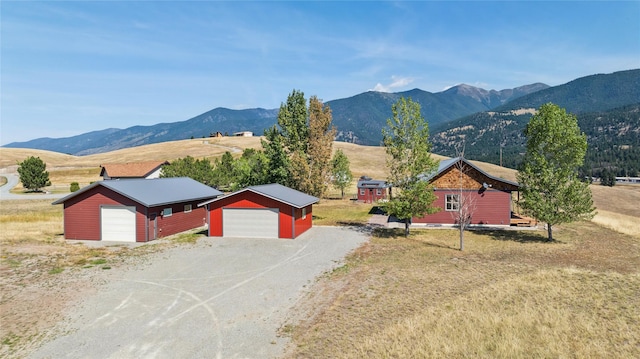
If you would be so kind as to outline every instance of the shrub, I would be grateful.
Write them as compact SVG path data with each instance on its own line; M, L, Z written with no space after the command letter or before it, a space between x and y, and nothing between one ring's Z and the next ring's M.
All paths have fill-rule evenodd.
M74 192L79 190L80 188L80 187L78 182L72 182L70 185L70 192Z

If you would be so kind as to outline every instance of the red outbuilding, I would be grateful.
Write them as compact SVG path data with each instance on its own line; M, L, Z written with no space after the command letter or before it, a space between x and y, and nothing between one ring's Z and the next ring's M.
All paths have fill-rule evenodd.
M378 201L387 199L388 193L390 186L386 181L380 180L375 180L367 176L363 176L358 180L357 187L358 192L357 197L358 201L369 203L373 203Z
M517 183L489 175L462 157L452 159L441 161L437 171L425 177L432 185L437 198L433 205L442 209L438 212L423 217L411 219L413 224L433 225L458 225L458 213L462 206L466 206L463 213L470 213L470 226L511 226L513 216L512 193L520 188Z
M294 239L312 227L312 204L319 202L317 198L279 184L269 184L249 187L227 195L204 202L199 205L206 207L209 236L217 237L287 238Z
M160 178L158 179L142 179L110 180L96 182L52 203L64 205L64 235L66 239L138 242L145 242L206 225L206 210L196 204L219 196L223 193L190 178Z

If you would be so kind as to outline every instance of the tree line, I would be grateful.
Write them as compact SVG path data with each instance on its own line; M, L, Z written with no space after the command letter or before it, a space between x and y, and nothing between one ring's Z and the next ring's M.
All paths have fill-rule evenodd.
M207 159L196 159L189 157L178 159L163 168L162 177L172 177L187 176L206 184L224 190L235 190L249 186L271 183L278 183L320 198L325 196L330 184L339 189L344 197L344 191L352 182L353 176L349 168L349 160L340 149L332 156L332 146L336 131L332 123L332 110L314 95L309 99L308 104L302 91L294 90L281 105L277 117L277 124L266 130L261 141L262 150L249 148L244 150L237 159L228 151L212 163Z

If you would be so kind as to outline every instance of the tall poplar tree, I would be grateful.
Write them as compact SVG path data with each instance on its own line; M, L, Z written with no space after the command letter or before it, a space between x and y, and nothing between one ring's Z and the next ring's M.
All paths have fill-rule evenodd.
M307 121L308 115L304 93L298 90L294 90L289 95L286 102L280 105L277 120L283 140L283 144L288 153L292 154L299 151L307 153L308 130Z
M428 124L421 114L420 104L409 99L401 98L392 107L393 117L387 120L387 128L383 129L383 142L385 146L387 155L387 165L389 169L388 181L395 188L394 195L385 206L388 213L405 222L405 236L409 236L409 226L413 217L418 217L437 212L438 208L431 206L436 198L430 184L422 179L423 175L436 171L438 162L431 158Z
M332 124L332 116L331 109L315 96L312 96L309 101L308 147L307 148L307 157L310 182L310 187L308 193L317 197L322 197L326 192L330 180L331 172L331 168L330 164L332 151L332 146L336 133L335 127Z
M264 150L267 164L266 179L265 183L278 183L286 186L290 186L290 161L286 150L284 146L284 142L283 137L276 125L266 130L264 134L265 139L261 139L261 144Z
M589 219L593 217L594 211L592 196L587 183L581 182L578 178L578 170L583 163L587 148L586 135L580 131L576 117L554 104L549 103L541 106L537 113L533 116L523 132L527 138L526 151L523 162L517 175L517 179L521 186L522 199L519 203L524 212L547 224L548 240L553 241L552 227L557 224Z
M293 187L295 189L320 197L324 195L329 181L330 163L332 144L335 134L335 130L332 124L331 110L313 95L309 102L309 108L306 107L306 101L301 91L295 90L288 96L286 103L281 104L277 119L279 124L264 132L266 139L261 142L267 159L269 171L268 176L270 181Z

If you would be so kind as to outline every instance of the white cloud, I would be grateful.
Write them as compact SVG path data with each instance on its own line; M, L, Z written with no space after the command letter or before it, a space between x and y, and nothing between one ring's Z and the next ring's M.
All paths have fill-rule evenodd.
M384 85L378 82L371 91L384 92L391 92L395 89L401 88L406 86L413 82L415 78L407 77L401 77L393 75L391 78L391 83Z

